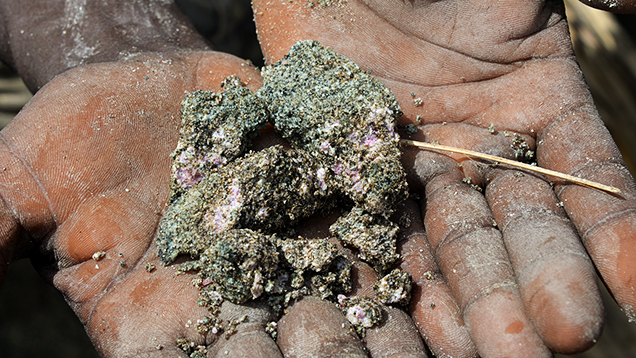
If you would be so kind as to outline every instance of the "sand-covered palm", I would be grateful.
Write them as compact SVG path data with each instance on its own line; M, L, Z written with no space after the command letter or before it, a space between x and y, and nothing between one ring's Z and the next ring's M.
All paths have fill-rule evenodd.
M402 125L415 124L417 131L406 137L515 158L514 153L526 144L536 152L537 165L617 186L624 192L617 196L556 180L553 187L543 178L470 160L464 157L405 148L404 162L409 171L412 190L420 195L424 226L403 245L404 267L414 275L419 285L411 311L423 337L435 353L462 356L470 353L467 332L482 356L546 356L549 349L564 352L578 351L592 344L602 328L602 310L590 256L606 284L626 313L632 317L636 294L632 281L636 274L634 235L634 184L613 141L600 120L572 52L563 5L557 1L318 1L306 2L255 1L255 15L262 47L269 63L278 60L296 40L315 39L345 55L383 81L396 95L404 112ZM469 184L480 186L484 193L477 192Z
M220 90L221 79L236 73L253 89L260 85L260 76L254 67L235 57L218 53L209 52L178 55L143 55L127 61L92 65L68 71L46 85L2 133L4 233L15 249L24 253L40 252L34 260L42 273L62 292L79 317L102 356L176 356L184 353L175 346L178 336L205 346L206 337L195 331L196 320L204 317L208 312L197 305L198 291L191 283L192 275L175 275L174 267L166 267L159 263L153 239L169 193L170 154L176 144L180 122L180 102L186 93L199 89ZM223 318L234 319L250 311L252 320L240 329L254 332L239 355L271 357L279 350L263 329L269 314L264 310L243 308L234 310L226 304ZM231 345L234 340L221 339L222 346ZM2 251L7 256L13 256L13 251ZM266 341L265 345L258 345L259 338Z

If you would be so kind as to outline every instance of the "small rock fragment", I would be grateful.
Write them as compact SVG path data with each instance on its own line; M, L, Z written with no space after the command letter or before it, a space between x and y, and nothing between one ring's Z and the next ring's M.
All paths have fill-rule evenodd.
M220 234L210 247L203 252L199 260L202 264L201 273L216 283L222 296L235 303L243 303L250 299L258 298L264 291L264 285L274 273L279 262L278 253L269 236L247 229L233 229Z
M98 261L102 259L106 254L106 252L102 251L97 251L92 255L92 259L95 261Z
M175 150L172 155L175 163L172 167L171 202L186 190L202 180L211 169L221 166L237 157L244 152L260 128L267 123L268 117L267 111L263 103L248 89L242 86L237 76L231 76L225 80L223 84L224 90L219 93L208 91L196 91L186 97L182 103L182 123L180 139Z
M338 298L338 305L345 316L354 327L359 335L364 337L366 329L374 326L382 321L382 309L380 304L376 301L368 297L361 297L357 296L347 297L341 294Z
M330 232L343 242L358 249L360 258L372 264L377 271L382 273L390 269L399 257L396 251L396 243L399 226L392 222L380 216L368 214L359 208L353 208L349 213L339 218L330 228Z
M300 237L296 239L278 240L277 244L281 249L286 260L295 270L305 270L309 269L317 272L322 271L325 267L331 263L337 254L337 246L325 239L305 239Z
M395 121L402 114L394 95L379 81L361 69L355 63L314 41L301 41L296 43L282 60L263 69L263 84L257 95L267 103L277 130L296 148L305 150L318 159L335 175L341 191L370 213L388 215L394 209L394 205L407 196L405 173L400 163L399 137L395 131Z
M395 269L375 283L373 289L379 301L385 304L397 304L405 306L409 303L412 284L412 277L409 273L399 269Z

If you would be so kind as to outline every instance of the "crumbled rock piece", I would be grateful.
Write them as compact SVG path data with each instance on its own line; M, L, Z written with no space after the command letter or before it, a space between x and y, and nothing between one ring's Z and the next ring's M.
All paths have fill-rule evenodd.
M193 342L189 341L185 338L181 337L176 340L177 347L184 351L189 357L194 358L205 358L207 355L207 348L201 345L197 345Z
M309 283L312 295L325 299L334 300L338 294L343 294L351 292L351 273L352 263L343 256L339 255L338 254L328 267L322 271L317 273L310 272L305 274L308 278L304 280Z
M218 286L212 282L212 280L208 277L203 278L200 273L197 278L198 278L199 284L195 285L199 288L200 292L199 299L197 300L197 304L202 307L207 307L211 317L215 319L217 318L220 311L220 308L225 299L224 299L222 295L218 290ZM216 335L219 331L218 329L222 330L222 326L217 325L217 331L212 332Z
M326 183L330 181L328 175L322 172L320 166L303 151L286 151L280 146L274 146L238 159L210 173L207 177L180 196L168 209L159 225L158 246L158 254L164 264L172 262L180 254L188 254L196 258L214 239L214 235L234 228L249 228L266 232L273 232L294 224L298 221L333 206L332 192Z
M282 312L295 300L306 295L311 295L325 299L334 301L337 295L349 293L352 286L351 275L352 263L341 254L337 254L326 263L321 271L315 271L311 269L303 270L296 269L289 273L290 268L280 268L277 272L274 280L270 280L265 287L265 291L269 296L269 304L275 312Z
M396 251L396 243L399 226L392 222L380 216L367 213L359 208L353 208L350 212L338 219L330 228L331 233L343 242L358 249L360 258L372 264L377 271L381 273L385 272L390 269L399 257Z
M339 189L353 200L357 205L374 214L388 215L393 211L395 204L408 196L405 173L400 163L399 137L395 131L395 120L402 114L394 95L379 81L368 74L351 61L314 41L298 41L282 60L263 69L263 85L256 94L268 105L275 127L295 148L305 150L318 159L335 175Z
M381 302L385 304L397 304L405 306L409 303L412 285L412 277L409 273L399 269L395 269L383 277L375 283L373 288L377 298Z
M367 328L370 328L382 321L382 309L380 304L372 298L355 296L347 297L343 295L338 295L338 305L345 316L353 326L358 334L363 337Z
M171 202L186 190L202 180L211 169L221 166L239 156L245 151L260 128L266 124L269 117L264 104L248 89L242 86L237 76L231 76L223 82L224 91L217 93L206 91L196 91L187 96L182 103L182 123L180 139L175 150L172 155L174 162L172 169Z
M271 322L268 322L265 328L265 332L269 334L272 338L274 340L278 339L277 338L277 322L273 321L269 321Z
M102 251L97 251L92 255L92 259L95 261L98 261L102 259L106 254L106 252Z
M277 244L281 249L286 260L295 270L305 270L309 269L317 272L322 271L325 267L331 263L337 254L337 246L325 239L307 239L299 237L296 239L278 240Z
M264 291L264 285L274 273L279 262L279 255L270 237L248 229L236 229L226 231L219 235L209 248L204 251L199 259L201 263L201 274L205 277L209 277L217 286L222 296L235 303L243 303L250 299L258 298Z
M515 134L512 142L511 147L514 151L515 159L524 162L531 163L536 160L535 156L535 152L531 150L524 138L519 135Z

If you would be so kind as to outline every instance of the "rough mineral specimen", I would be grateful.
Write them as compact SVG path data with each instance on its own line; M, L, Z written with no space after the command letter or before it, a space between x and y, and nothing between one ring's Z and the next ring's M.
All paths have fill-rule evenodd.
M348 297L339 294L338 299L338 305L345 316L354 327L359 335L364 336L366 328L370 328L382 321L382 310L380 304L372 298L356 296Z
M340 217L330 228L331 233L346 244L356 247L360 251L359 255L361 259L371 263L378 272L382 273L388 270L395 262L399 257L396 251L396 241L399 230L398 225L378 215L372 215L363 211L361 208L356 207L345 215Z
M260 128L267 123L269 117L265 106L250 90L242 86L237 76L230 76L223 83L224 92L216 93L209 91L197 91L187 96L182 102L182 123L180 139L172 156L174 160L172 168L171 201L186 190L202 180L211 169L222 166L240 155L245 151Z
M305 150L320 160L336 178L335 185L358 205L373 214L387 215L392 212L395 204L407 196L405 173L400 163L399 138L394 129L395 121L401 114L397 101L389 89L351 61L314 41L303 41L295 44L287 55L280 61L263 69L262 74L264 81L258 95L267 105L277 130L296 148Z
M219 292L226 298L235 303L243 303L250 299L258 298L264 291L264 285L273 276L279 262L279 256L271 237L248 229L225 230L222 234L216 235L216 239L211 244L201 255L199 259L201 266L201 274L218 284Z
M412 285L412 277L409 273L399 269L395 269L383 277L374 284L374 291L379 301L385 304L393 304L406 305L410 301L410 297Z
M302 151L285 151L279 146L273 146L238 159L222 167L208 173L206 177L175 200L164 215L159 227L158 246L159 256L164 263L170 263L180 254L189 254L195 258L208 243L208 237L233 228L248 228L271 232L282 229L333 205L332 193L326 184L330 179L315 160Z
M368 261L381 273L389 271L399 257L396 251L397 225L388 220L397 203L408 196L405 173L400 163L399 139L395 131L395 120L402 114L395 98L385 86L349 60L313 41L297 42L281 61L263 69L263 86L256 94L242 86L238 77L232 76L223 81L223 92L196 91L183 100L181 135L173 159L169 205L159 226L157 239L158 255L165 265L184 254L196 260L180 265L180 271L198 271L195 282L201 293L198 303L209 308L210 316L199 322L198 329L215 333L234 330L218 320L217 313L224 298L238 304L264 295L275 311L282 312L291 301L307 294L338 301L345 314L358 330L375 325L382 317L379 302L366 298L347 298L343 295L351 290L351 264L327 238L303 238L293 234L293 227L303 220L338 207L349 211L329 229L342 243L357 248L362 259ZM392 273L377 284L378 296L386 303L403 303L408 297L410 281L401 273ZM292 149L274 146L255 152L247 152L251 140L266 122L272 123L280 134L290 142Z
M336 245L324 239L307 239L300 237L296 239L279 240L278 245L288 263L296 270L305 270L309 269L318 272L323 270L327 265L331 263L338 253Z

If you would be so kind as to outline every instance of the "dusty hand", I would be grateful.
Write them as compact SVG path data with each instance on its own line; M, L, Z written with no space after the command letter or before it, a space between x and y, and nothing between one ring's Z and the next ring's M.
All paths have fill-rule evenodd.
M186 91L205 89L219 91L222 78L237 73L253 91L261 84L257 70L238 59L224 54L199 52L173 55L140 55L128 61L92 65L71 70L47 84L2 134L2 183L12 183L1 191L5 205L2 220L6 241L0 252L9 259L30 254L39 271L63 293L82 322L101 355L117 357L134 355L173 356L182 353L175 340L182 337L198 346L206 347L209 356L227 356L274 357L284 352L308 352L329 342L338 342L328 354L365 355L365 348L334 304L311 298L300 301L279 325L279 348L264 330L265 324L275 319L270 310L258 303L241 306L223 303L220 318L225 322L249 315L248 321L239 325L237 334L228 336L197 332L196 321L210 314L197 305L198 291L191 283L193 275L176 275L176 264L166 267L158 261L154 240L156 227L164 211L168 192L170 157L178 136L180 102ZM387 324L368 333L368 350L377 354L398 345L423 356L424 346L410 318L402 310L386 308ZM370 266L357 262L355 267L356 283L354 294L373 295L371 287L377 278ZM325 237L327 225L317 224L306 227L304 233L311 237ZM265 146L277 137L262 136L256 145ZM306 332L300 343L297 337L300 332Z
M224 304L220 319L231 320L249 314L249 322L239 325L237 333L227 340L196 332L196 321L208 313L197 305L198 292L190 283L191 275L175 276L174 266L167 268L158 263L154 242L154 232L164 210L168 192L170 155L178 135L180 103L186 92L201 89L218 90L222 77L236 73L253 89L259 85L258 73L238 59L220 54L183 52L208 49L170 2L139 0L128 2L104 1L73 10L63 1L47 1L46 6L26 6L21 1L0 1L8 20L0 30L1 58L16 68L32 90L38 90L59 73L81 64L102 63L70 70L41 89L33 100L1 134L2 166L0 185L0 282L9 262L29 255L38 268L65 296L86 327L89 335L102 355L119 357L136 355L171 356L184 354L175 345L177 336L208 348L209 355L258 356L273 357L281 353L264 331L264 324L274 318L266 309ZM332 341L334 350L322 353L364 353L364 348L336 307L330 303L307 298L296 307L319 307L317 311L328 315L327 326L301 326L309 332L299 345L293 340L285 342L285 333L300 331L299 318L281 321L279 346L286 352L303 352L308 345L314 349ZM424 345L408 316L399 310L389 310L390 322L402 322L390 337L404 343L404 327L414 343L405 346L422 354ZM387 343L386 336L379 328L374 344L373 332L368 336L369 350L400 345ZM325 317L299 309L293 310L310 321ZM368 274L365 283L376 280L368 266L357 265ZM144 52L153 54L120 61L122 57ZM35 16L46 21L27 21Z
M617 196L555 180L554 190L545 178L470 160L462 156L405 148L404 163L410 173L411 190L421 195L422 216L413 209L414 223L402 244L403 267L414 275L418 285L410 311L426 343L437 355L470 356L477 350L483 356L548 356L550 351L575 352L589 347L601 331L603 310L597 290L592 260L619 304L632 317L636 293L630 282L636 276L634 210L636 206L634 184L611 138L599 119L572 52L563 7L558 2L514 1L497 2L425 1L406 2L377 0L337 2L323 8L315 0L313 8L302 1L255 1L255 17L267 62L277 61L297 39L316 39L359 64L390 87L397 96L405 113L402 124L416 124L417 132L407 137L513 158L516 134L536 152L537 165L616 186L624 192ZM484 190L483 195L466 183L465 177Z
M124 62L97 64L68 71L43 87L12 123L1 133L3 214L2 218L3 240L0 252L8 262L14 257L39 252L34 259L38 268L64 295L81 320L101 355L117 357L137 355L176 356L179 351L175 344L178 336L203 345L216 343L216 335L201 335L195 331L196 320L204 317L207 312L196 304L199 292L190 283L192 275L175 276L174 267L166 267L158 262L153 238L168 195L170 158L178 136L180 103L186 91L198 89L220 90L221 79L231 74L238 74L253 89L261 83L259 73L243 61L228 55L209 52L174 55L155 55L139 56ZM241 356L276 356L280 351L263 329L266 321L272 319L267 310L225 305L222 318L235 319L244 314L250 314L251 322L241 325L240 333L230 340L219 339L213 350L231 350Z

